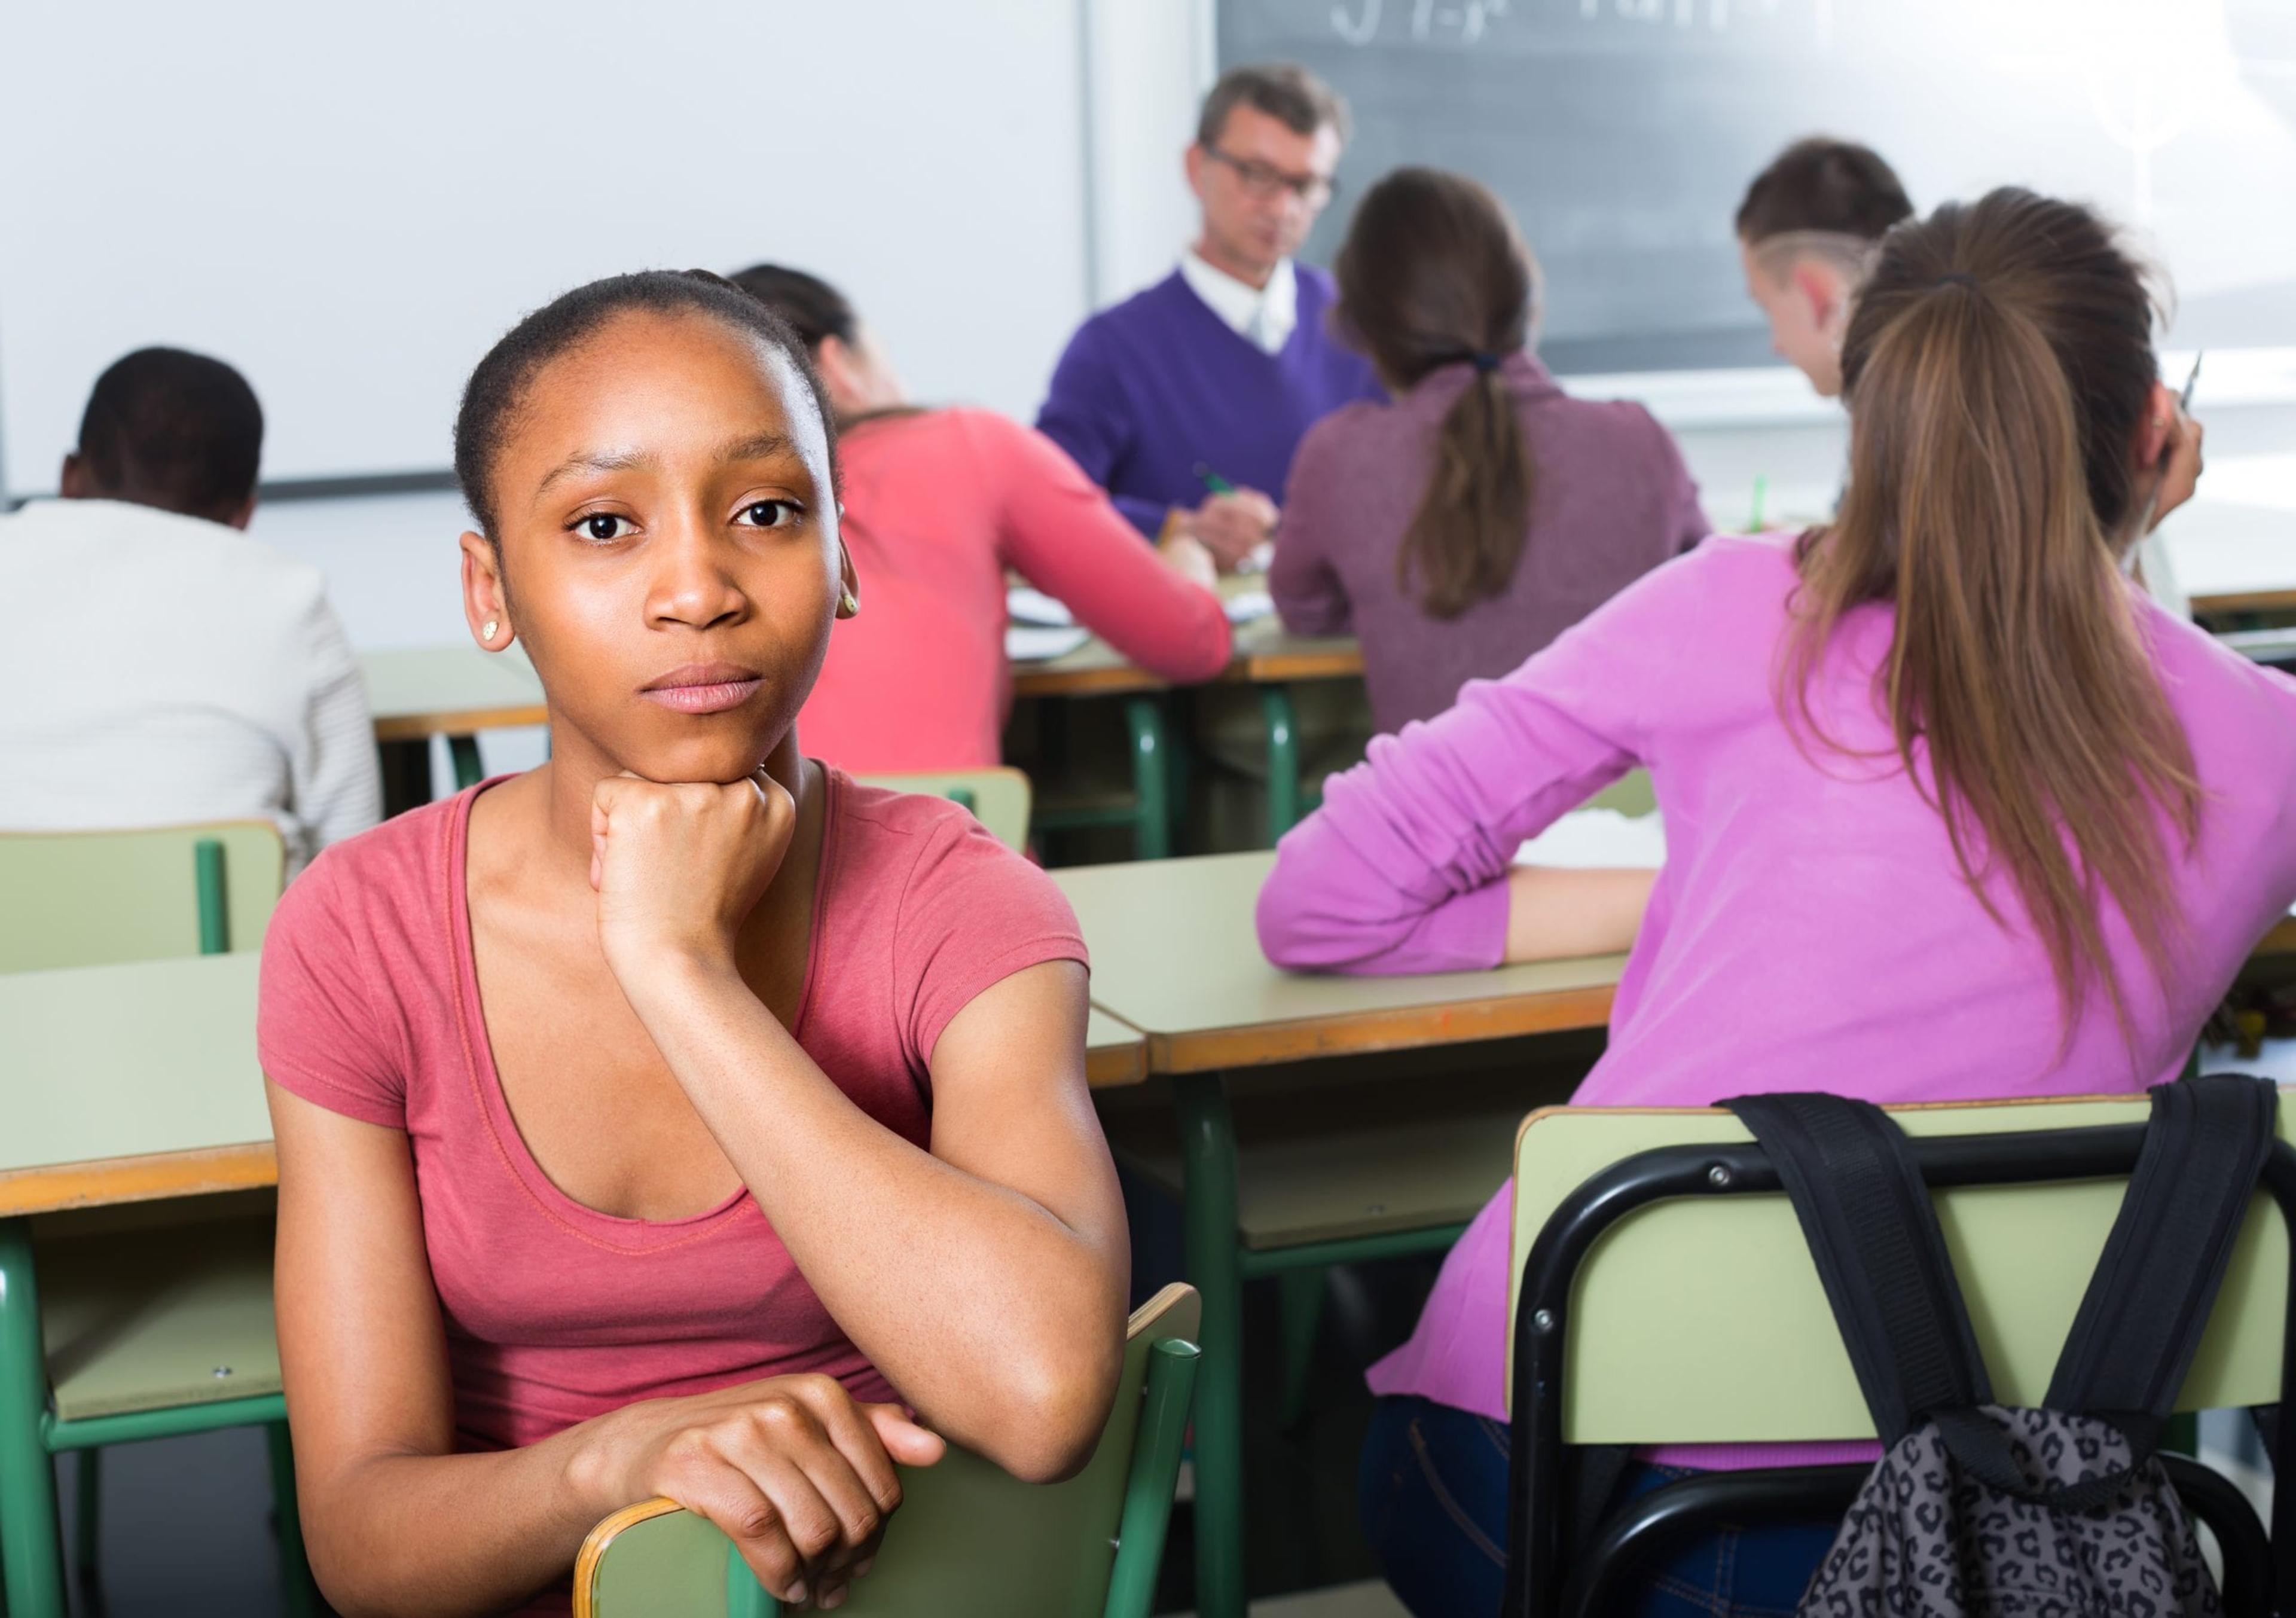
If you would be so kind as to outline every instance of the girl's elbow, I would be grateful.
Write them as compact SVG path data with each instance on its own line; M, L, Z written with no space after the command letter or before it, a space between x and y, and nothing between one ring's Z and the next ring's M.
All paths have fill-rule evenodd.
M1121 1353L1090 1356L1066 1355L1017 1370L1006 1395L1006 1407L988 1457L1017 1479L1032 1483L1055 1483L1078 1474L1092 1459L1110 1416L1122 1369Z

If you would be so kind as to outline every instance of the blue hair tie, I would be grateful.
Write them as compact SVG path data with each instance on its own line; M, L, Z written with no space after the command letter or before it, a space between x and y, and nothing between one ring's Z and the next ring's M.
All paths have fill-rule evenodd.
M1966 272L1955 271L1942 274L1934 284L1939 286L1954 283L1977 291L1979 283L1973 275Z
M1502 356L1493 351L1475 351L1468 357L1478 374L1488 374L1496 370L1502 363Z

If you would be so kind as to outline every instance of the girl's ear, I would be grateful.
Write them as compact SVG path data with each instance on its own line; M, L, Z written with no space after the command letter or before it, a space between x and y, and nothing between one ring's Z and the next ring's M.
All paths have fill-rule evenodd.
M493 546L480 534L466 531L460 536L462 589L467 625L478 644L488 652L503 652L515 637L499 555Z
M1823 266L1807 255L1798 261L1792 273L1793 284L1810 312L1814 329L1838 340L1846 323L1848 301L1841 283Z
M2149 470L2160 463L2165 452L2179 407L2177 393L2164 382L2155 382L2146 400L2144 412L2138 423L2132 449L2134 463L2139 470Z
M836 614L840 620L857 616L859 606L857 579L849 553L840 542L840 595Z

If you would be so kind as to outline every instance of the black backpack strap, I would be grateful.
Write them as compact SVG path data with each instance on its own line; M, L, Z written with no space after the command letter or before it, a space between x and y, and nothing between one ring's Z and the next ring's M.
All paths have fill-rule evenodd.
M1941 1411L1967 1410L1991 1401L1991 1389L1928 1192L1900 1130L1878 1107L1861 1100L1833 1095L1783 1093L1744 1096L1723 1103L1748 1126L1778 1172L1797 1214L1874 1421L1886 1449Z
M2223 1073L2154 1087L2146 1135L2118 1215L2062 1354L2046 1400L2048 1409L2109 1419L2128 1436L2140 1462L2152 1452L2201 1340L2232 1252L2276 1135L2278 1091L2268 1080Z

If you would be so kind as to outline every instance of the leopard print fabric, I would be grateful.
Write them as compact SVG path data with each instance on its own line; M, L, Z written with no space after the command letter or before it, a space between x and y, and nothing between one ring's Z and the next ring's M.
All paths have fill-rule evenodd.
M2221 1602L2190 1522L2157 1462L2149 1461L2107 1507L2075 1515L2010 1497L1961 1474L1933 1425L1924 1425L1905 1437L1878 1462L1803 1598L1799 1618L2200 1618L2222 1613ZM1983 1412L2005 1430L2018 1467L2035 1485L2077 1483L2127 1468L2132 1457L2125 1437L2103 1421L2048 1411L1986 1407Z

